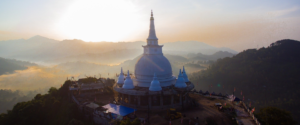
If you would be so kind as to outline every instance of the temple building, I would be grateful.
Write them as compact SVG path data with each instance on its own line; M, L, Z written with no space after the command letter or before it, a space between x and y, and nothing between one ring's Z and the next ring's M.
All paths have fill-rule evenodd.
M178 77L174 76L173 77L171 65L169 61L163 54L162 49L163 45L158 45L158 39L155 32L155 29L153 13L151 11L150 24L149 35L147 39L147 45L143 46L144 52L142 56L138 60L135 65L134 76L136 76L131 78L128 70L126 78L123 72L122 68L116 84L113 89L118 92L118 102L125 106L126 106L138 109L143 109L147 108L154 109L161 109L173 107L175 108L189 103L188 92L192 90L194 87L193 83L190 82L183 66L183 72L179 71Z

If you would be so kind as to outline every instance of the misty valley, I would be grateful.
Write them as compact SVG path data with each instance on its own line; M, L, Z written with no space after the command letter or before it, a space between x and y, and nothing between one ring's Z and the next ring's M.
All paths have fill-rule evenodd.
M1 105L0 109L1 113L5 113L8 110L12 109L14 105L18 102L30 100L38 93L42 94L46 93L50 87L60 87L67 78L75 77L76 79L88 77L100 77L117 79L116 74L120 72L120 68L133 71L135 64L143 52L140 48L144 43L144 42L98 43L86 42L78 40L73 40L57 41L40 36L36 36L29 39L13 40L0 42L0 65L1 63L0 71ZM198 72L207 68L218 59L228 57L234 56L237 52L228 48L218 48L196 41L189 41L187 42L176 42L164 44L166 48L164 55L169 59L174 74L178 76L178 70L184 65L189 73ZM183 51L178 51L180 48L190 48Z
M272 43L268 48L249 49L239 53L227 48L218 48L195 41L166 43L165 57L170 61L172 69L174 75L178 75L178 70L185 66L189 79L194 82L195 86L194 91L207 91L210 93L218 93L231 94L237 91L237 97L245 99L244 103L250 104L258 110L270 106L277 107L291 112L294 119L298 120L299 110L295 110L300 104L298 100L299 92L299 70L300 55L299 51L300 45L299 41L289 40L282 40ZM0 42L0 57L0 95L1 113L5 113L21 102L29 101L41 94L53 93L52 91L62 92L66 91L62 86L67 86L68 81L64 83L67 79L94 78L105 78L118 79L120 68L128 70L133 74L135 64L141 56L142 50L138 48L143 45L143 42L98 43L86 42L79 40L56 41L40 36L36 36L26 40L13 40L9 42L5 41ZM178 47L183 48L190 48L188 49L178 49ZM72 111L74 109L65 109Z

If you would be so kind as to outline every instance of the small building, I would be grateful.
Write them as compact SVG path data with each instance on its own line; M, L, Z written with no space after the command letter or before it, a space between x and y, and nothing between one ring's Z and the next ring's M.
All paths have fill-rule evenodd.
M97 79L93 77L90 77L86 78L82 78L77 80L79 81L72 81L72 83L69 87L69 89L70 93L74 95L85 94L89 95L98 94L103 92L103 88L105 88L107 86L113 86L111 85L115 82L114 81L113 79L105 78L101 78Z
M89 112L91 115L93 113L95 109L99 107L99 105L95 103L91 102L91 103L85 105L84 107L86 112Z
M102 107L107 110L104 112L108 113L111 113L112 118L115 119L121 119L119 120L123 119L123 117L128 115L134 112L137 109L130 108L125 106L112 104L111 103L103 106Z

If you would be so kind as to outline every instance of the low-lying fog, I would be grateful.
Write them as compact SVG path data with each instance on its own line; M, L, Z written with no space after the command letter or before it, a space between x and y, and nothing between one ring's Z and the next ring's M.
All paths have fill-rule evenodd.
M116 74L120 74L121 66L125 72L128 70L133 74L135 64L143 52L141 46L145 42L117 43L88 43L76 40L62 41L54 41L50 39L38 36L25 40L0 41L0 70L0 114L11 108L18 102L30 100L38 93L46 93L50 87L60 87L67 78L75 77L75 80L89 76L95 77L116 78ZM207 68L211 63L219 58L230 57L237 53L236 52L227 48L218 48L210 46L200 42L192 41L184 44L181 42L175 42L171 44L166 43L164 47L164 55L170 61L173 71L173 75L177 76L180 69L185 66L187 73L193 73ZM33 46L27 45L31 43L35 44L44 41L48 41L43 44ZM191 48L190 50L180 49L182 48ZM203 47L197 49L198 44ZM21 44L25 46L15 46ZM23 42L27 42L26 46Z

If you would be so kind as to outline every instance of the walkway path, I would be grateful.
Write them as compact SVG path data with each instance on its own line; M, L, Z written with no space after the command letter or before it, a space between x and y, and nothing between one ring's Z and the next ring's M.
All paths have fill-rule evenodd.
M256 125L254 121L250 116L246 110L245 112L245 109L236 105L234 105L234 108L237 115L237 121L239 121L239 125Z

